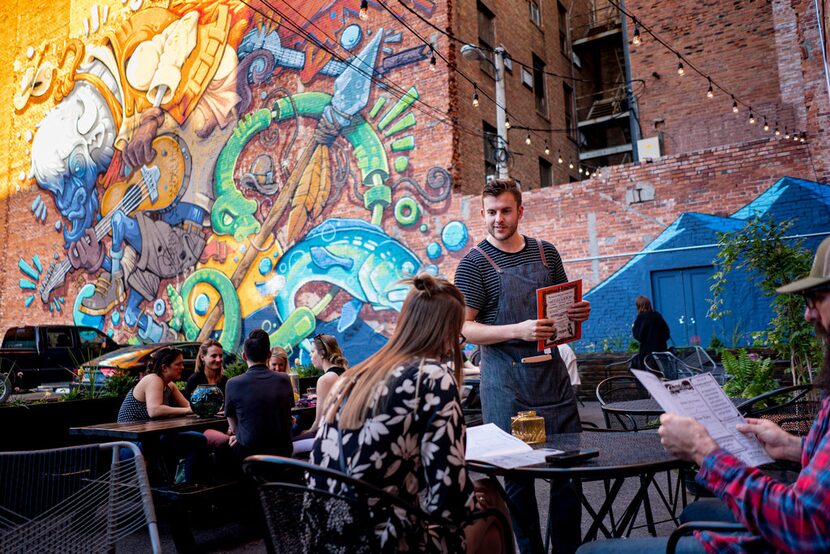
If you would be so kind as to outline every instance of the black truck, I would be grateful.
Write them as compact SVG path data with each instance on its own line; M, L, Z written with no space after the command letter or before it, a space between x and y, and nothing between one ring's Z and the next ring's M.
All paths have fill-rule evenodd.
M78 368L87 361L119 347L112 339L95 328L66 325L34 325L13 327L6 331L0 349L0 402L4 401L12 391L17 388L21 390L33 388L45 383L70 382Z

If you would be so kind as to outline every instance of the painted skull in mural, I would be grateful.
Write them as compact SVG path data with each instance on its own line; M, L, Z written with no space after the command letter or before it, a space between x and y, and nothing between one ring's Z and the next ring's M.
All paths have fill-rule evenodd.
M67 222L63 234L67 244L75 242L91 227L98 212L98 194L95 186L98 175L108 167L113 156L116 130L113 118L104 99L96 89L87 83L81 81L65 99L47 114L39 125L32 144L32 174L39 186L54 196L56 206Z

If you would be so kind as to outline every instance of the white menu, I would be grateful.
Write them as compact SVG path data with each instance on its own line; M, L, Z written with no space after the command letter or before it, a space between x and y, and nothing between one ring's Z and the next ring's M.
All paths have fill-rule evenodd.
M736 424L746 422L732 402L726 395L711 373L702 373L691 377L668 381L663 381L649 372L632 369L632 372L665 411L694 419L703 425L717 444L750 466L762 465L773 461L754 435L741 433L736 428Z
M495 466L508 469L541 463L545 462L545 457L550 454L562 452L554 449L534 449L519 439L503 431L493 423L467 428L467 442L465 456L466 460L483 462Z

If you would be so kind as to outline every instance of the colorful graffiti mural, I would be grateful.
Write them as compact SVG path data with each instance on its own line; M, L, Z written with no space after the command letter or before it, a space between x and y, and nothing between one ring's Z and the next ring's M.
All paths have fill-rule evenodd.
M384 78L412 65L426 66L426 46L399 31L359 20L357 0L273 2L266 13L245 4L216 0L208 2L130 3L117 18L99 17L82 37L71 37L55 48L49 40L32 56L14 106L19 115L44 101L50 106L38 123L31 145L31 176L41 191L30 207L35 222L54 221L55 249L19 261L21 301L34 310L39 306L57 315L69 309L75 322L100 328L124 341L155 341L217 337L227 349L236 349L248 329L266 328L273 342L295 350L307 347L307 338L322 329L342 337L350 361L359 361L384 341L407 290L400 281L422 270L438 274L441 256L463 250L470 238L465 223L445 216L451 192L450 174L441 166L418 167L411 162L420 132L414 105L421 95L414 84L399 94ZM415 5L427 17L433 12L431 1Z

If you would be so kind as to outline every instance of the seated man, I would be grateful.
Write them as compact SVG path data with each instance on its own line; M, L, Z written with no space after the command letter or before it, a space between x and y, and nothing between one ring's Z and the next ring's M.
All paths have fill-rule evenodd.
M250 455L257 454L270 454L284 456L292 456L291 411L293 404L293 391L288 374L274 372L268 369L267 364L270 353L270 341L267 333L259 328L250 332L244 343L243 356L248 365L248 370L243 374L230 379L226 386L225 411L229 423L230 445L239 461Z
M661 416L660 437L666 450L677 457L697 463L701 467L695 479L724 502L719 508L703 512L693 503L680 518L686 520L693 510L697 519L738 521L748 529L747 533L730 535L704 531L681 539L677 549L678 553L712 552L830 552L830 400L826 393L830 390L830 286L830 237L820 244L809 276L777 289L780 294L801 293L806 301L805 319L813 324L825 347L824 361L818 384L824 394L820 411L806 439L790 435L770 420L747 418L747 423L737 426L742 433L754 433L772 458L801 462L802 469L794 483L790 484L772 478L757 468L746 466L714 441L703 426L694 420L669 413ZM584 545L578 552L648 553L665 551L666 537L598 542Z

